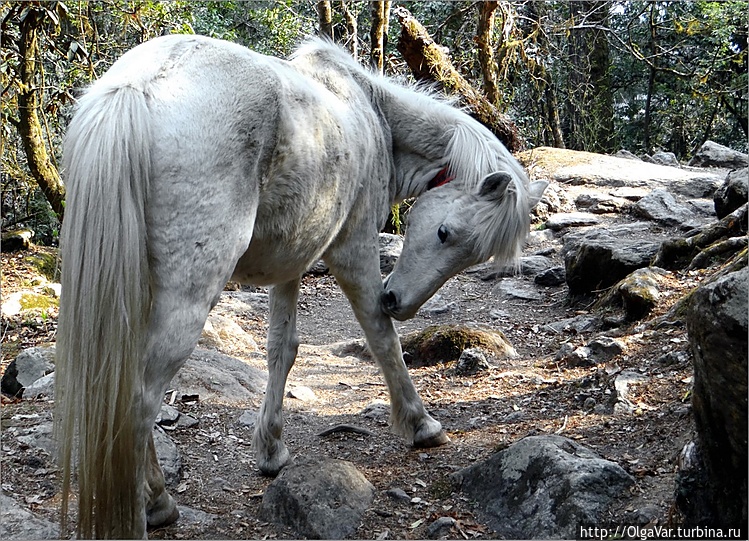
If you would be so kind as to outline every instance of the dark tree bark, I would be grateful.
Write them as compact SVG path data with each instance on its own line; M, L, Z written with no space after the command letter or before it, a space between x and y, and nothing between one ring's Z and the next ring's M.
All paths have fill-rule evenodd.
M62 220L64 211L65 187L56 168L51 161L45 145L43 131L38 111L41 107L40 92L36 85L37 73L37 58L40 53L38 43L38 33L45 19L45 12L32 6L21 22L19 43L21 88L18 95L19 117L16 126L20 135L31 173L60 220Z
M537 60L533 57L526 57L526 61L538 91L539 115L544 124L543 140L545 145L557 148L565 148L564 140L559 113L559 106L556 92L551 74L542 61ZM538 36L536 40L537 46L542 50L549 50L549 45L545 30L538 30L543 28L547 6L541 2L534 2L529 4L528 9L529 16L533 21L536 27L534 31Z
M371 2L372 8L372 22L370 34L371 46L371 60L373 68L380 73L384 73L384 65L385 49L387 42L387 33L389 25L389 18L391 5L391 1L376 0Z
M495 106L499 106L500 97L497 85L497 68L494 56L494 46L492 37L495 21L495 15L498 5L498 1L485 1L479 3L479 17L477 29L476 41L478 48L478 58L482 73L483 79L483 90L490 103Z
M650 7L649 23L650 37L650 52L653 58L653 63L649 65L647 92L644 115L644 136L644 149L646 153L652 153L651 136L651 115L652 99L654 94L657 69L655 64L656 60L657 44L657 28L655 18L657 5L654 1Z
M450 94L457 95L462 106L467 108L470 115L486 126L510 151L514 152L522 149L524 144L514 123L506 116L501 113L455 69L445 49L436 44L427 31L405 8L398 7L395 11L401 25L401 32L397 47L417 80L433 82Z
M570 79L571 83L569 104L571 124L568 140L572 149L598 152L610 152L614 150L613 99L609 70L610 66L609 46L604 30L608 26L609 1L589 0L570 0L569 5L572 24L569 41L570 55L573 67Z
M346 40L346 45L352 56L356 59L358 59L358 25L356 16L351 9L350 2L343 0L341 0L340 5L344 17L347 35Z
M319 26L319 36L326 37L332 41L334 38L333 34L332 13L332 9L330 0L323 1L318 1L317 6Z

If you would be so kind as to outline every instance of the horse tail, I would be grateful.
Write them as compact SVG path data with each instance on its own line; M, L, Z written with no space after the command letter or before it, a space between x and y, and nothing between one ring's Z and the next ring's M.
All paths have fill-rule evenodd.
M145 209L150 170L150 132L146 94L133 86L108 86L99 82L82 98L66 135L63 164L67 183L66 210L61 234L62 290L57 337L55 432L58 440L62 482L61 536L66 537L66 523L73 473L77 473L79 491L77 532L79 538L129 538L143 535L146 445L142 425L142 401L146 328L151 302L147 256Z

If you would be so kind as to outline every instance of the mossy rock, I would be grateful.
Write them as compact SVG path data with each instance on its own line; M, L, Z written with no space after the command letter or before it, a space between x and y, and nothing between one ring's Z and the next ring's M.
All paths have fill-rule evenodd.
M595 308L599 309L609 307L620 306L624 308L626 319L630 321L635 321L645 318L656 306L661 298L660 290L672 276L669 272L657 267L647 267L636 270L617 283L614 287L596 303Z
M59 306L59 301L55 298L41 293L31 292L25 292L21 295L20 304L23 311L36 311L45 312L51 308Z
M0 241L0 245L3 252L12 252L30 249L34 235L34 231L27 229L15 229L2 234Z
M59 270L58 251L53 248L49 248L41 249L41 248L23 257L25 263L38 272L50 281L57 281L59 278Z
M410 333L400 338L406 363L412 366L426 366L456 361L464 350L468 348L476 348L481 349L489 356L493 356L497 358L512 357L517 355L512 345L501 331L485 329L477 329L462 325L439 325L427 327L423 330Z

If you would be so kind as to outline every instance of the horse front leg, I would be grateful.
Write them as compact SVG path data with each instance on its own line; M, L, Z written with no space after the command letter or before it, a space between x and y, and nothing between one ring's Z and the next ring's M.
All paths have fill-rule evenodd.
M299 344L296 326L297 308L300 280L296 279L287 283L275 286L270 290L269 303L269 325L267 343L268 378L265 396L261 407L252 443L256 451L257 465L262 475L275 476L290 460L289 452L282 439L283 421L283 395L288 374L295 360Z
M379 255L374 251L365 257L345 257L343 264L337 263L333 257L328 262L339 284L349 300L356 316L364 332L370 349L381 369L389 391L391 403L391 426L394 432L400 435L417 447L434 447L450 442L440 423L428 414L413 384L404 361L399 338L391 318L382 311L380 301L384 289L379 271Z

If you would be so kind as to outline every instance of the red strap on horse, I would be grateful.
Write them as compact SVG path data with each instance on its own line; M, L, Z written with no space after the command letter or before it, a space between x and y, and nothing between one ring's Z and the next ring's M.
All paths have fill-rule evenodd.
M455 179L455 177L448 174L448 166L446 166L440 170L434 178L429 182L427 187L427 191L438 187L446 184Z

